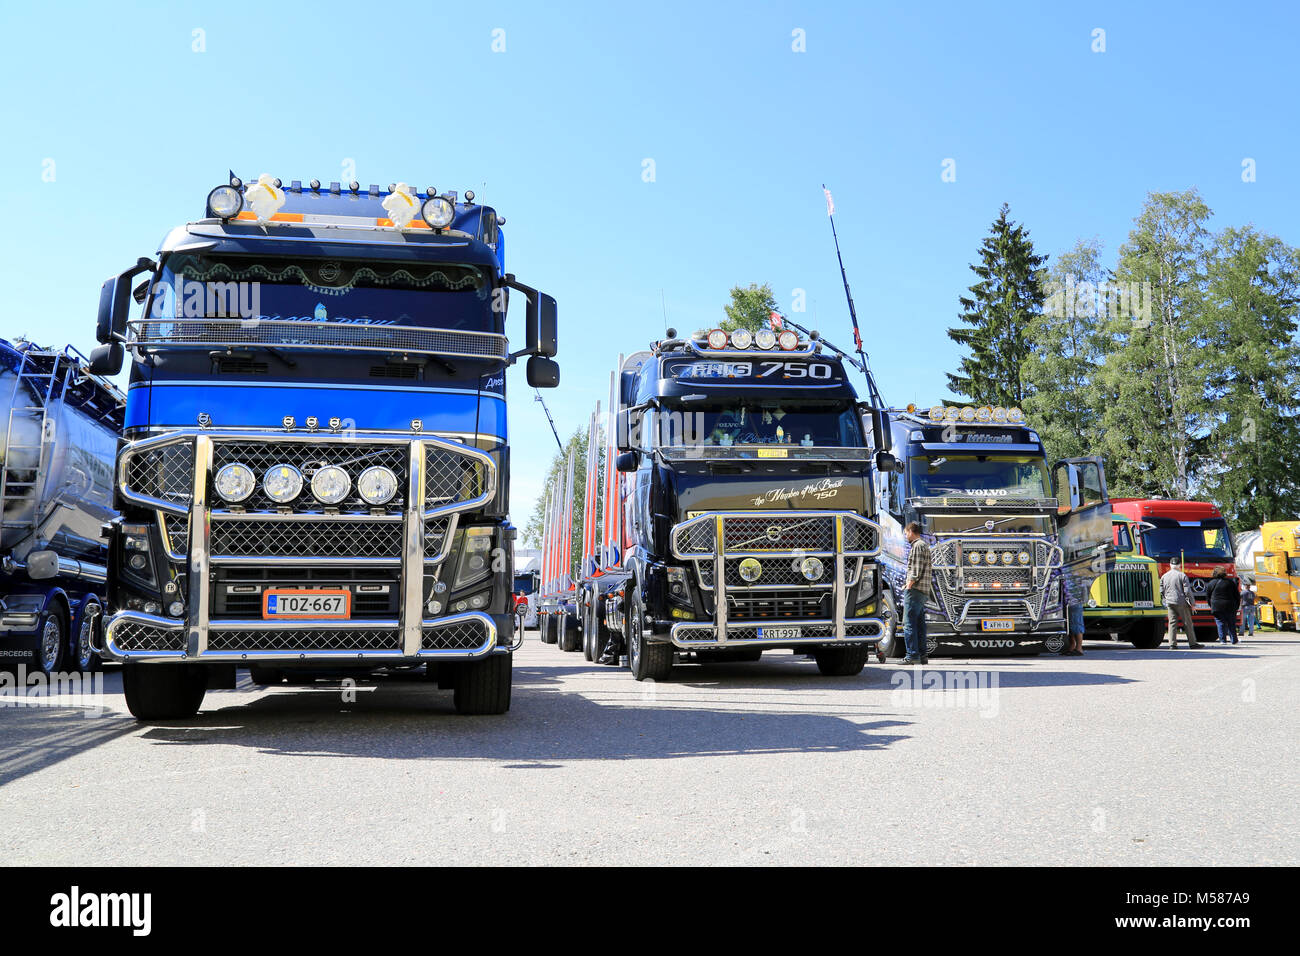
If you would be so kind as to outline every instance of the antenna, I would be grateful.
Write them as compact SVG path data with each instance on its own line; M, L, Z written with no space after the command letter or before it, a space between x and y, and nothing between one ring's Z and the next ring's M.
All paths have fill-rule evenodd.
M834 204L830 193L823 182L822 188L826 199L828 216L831 225L833 238L852 325L854 341L860 362L859 366L866 377L873 406L881 411L886 407L881 397L870 369L868 360L863 348L855 307L842 257L834 221Z
M539 391L535 388L535 400L541 404L545 413L556 441L561 455L564 455L564 446L560 439L550 412Z
M665 325L665 332L667 333L669 326L668 314L666 307L666 301L663 288L661 286L661 302L663 310L663 314Z

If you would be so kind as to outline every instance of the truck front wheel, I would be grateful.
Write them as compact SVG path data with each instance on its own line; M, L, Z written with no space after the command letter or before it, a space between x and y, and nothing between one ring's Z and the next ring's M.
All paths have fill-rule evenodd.
M1165 637L1166 623L1163 619L1157 620L1153 620L1135 623L1129 631L1126 637L1135 648L1142 649L1155 649L1161 645Z
M868 645L853 645L849 646L839 646L819 647L814 652L814 657L819 670L825 676L843 677L854 676L861 673L872 651Z
M667 678L673 666L675 648L670 643L654 643L649 641L643 605L638 589L633 589L629 597L625 617L625 627L630 669L634 678L639 681L648 679L656 681Z
M207 677L204 667L200 665L126 662L123 669L123 685L127 706L132 715L142 721L181 719L196 716L206 693Z
M883 625L883 635L879 645L879 654L882 664L885 658L901 658L905 656L905 644L898 610L891 591L885 590L881 594L880 614Z
M498 715L506 713L510 707L512 683L512 654L495 654L458 665L454 678L454 703L457 713L465 715Z

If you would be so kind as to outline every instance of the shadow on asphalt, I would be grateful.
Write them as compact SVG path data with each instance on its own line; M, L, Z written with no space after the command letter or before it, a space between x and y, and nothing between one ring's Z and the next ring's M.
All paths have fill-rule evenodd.
M0 787L23 776L34 773L122 736L138 732L141 726L131 717L109 712L96 715L79 709L40 707L11 707L0 712Z

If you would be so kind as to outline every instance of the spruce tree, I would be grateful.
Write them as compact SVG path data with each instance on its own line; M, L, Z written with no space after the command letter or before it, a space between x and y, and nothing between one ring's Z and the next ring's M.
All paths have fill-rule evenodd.
M1025 228L1009 220L1009 206L1004 203L980 249L980 262L969 266L980 280L969 288L970 295L959 298L962 311L958 319L965 325L948 329L948 337L971 351L961 360L959 373L947 375L950 391L978 405L1019 406L1026 398L1025 364L1029 348L1028 327L1044 305L1044 266L1048 257L1037 255Z

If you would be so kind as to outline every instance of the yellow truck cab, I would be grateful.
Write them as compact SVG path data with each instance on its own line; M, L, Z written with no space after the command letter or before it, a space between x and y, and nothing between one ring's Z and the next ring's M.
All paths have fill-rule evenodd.
M1129 518L1121 514L1112 514L1115 557L1115 566L1093 582L1084 610L1085 635L1091 639L1110 639L1113 634L1118 640L1128 640L1134 647L1145 649L1157 648L1163 640L1166 623L1166 613L1160 597L1158 562L1139 553L1135 541L1135 531Z
M1300 609L1300 520L1262 523L1260 549L1254 555L1254 571L1260 622L1281 629L1297 629L1297 614Z

